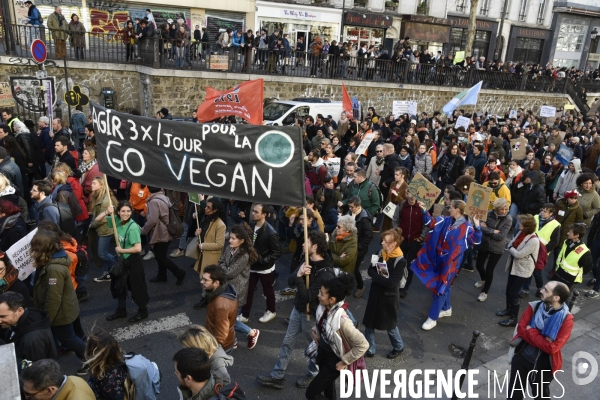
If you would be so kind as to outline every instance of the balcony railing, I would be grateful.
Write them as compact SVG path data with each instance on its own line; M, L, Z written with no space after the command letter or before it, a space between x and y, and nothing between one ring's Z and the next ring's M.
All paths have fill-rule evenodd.
M214 43L202 43L154 37L141 39L134 44L124 44L122 33L83 33L85 48L77 52L68 38L64 48L67 60L74 61L79 57L82 61L119 64L130 63L160 69L189 69L197 71L224 72L328 79L361 80L385 83L469 87L483 80L483 88L490 89L561 93L569 93L581 110L587 109L577 94L581 92L581 82L574 84L572 80L525 74L519 75L508 72L483 71L464 68L450 64L411 63L404 59L392 60L382 57L361 58L331 54L317 54L289 49L273 50L250 47L232 47L224 48ZM57 43L49 29L39 29L29 26L6 26L4 40L0 40L0 53L12 56L19 60L19 66L35 65L27 62L30 57L29 44L33 38L39 37L45 40L48 50L48 63L61 68L63 61L57 61ZM600 82L586 79L582 85L588 92L600 91Z

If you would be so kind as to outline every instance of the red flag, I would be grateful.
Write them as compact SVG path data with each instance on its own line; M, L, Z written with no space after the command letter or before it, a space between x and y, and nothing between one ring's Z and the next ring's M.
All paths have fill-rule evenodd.
M236 115L254 125L262 125L263 119L264 85L263 78L242 83L228 90L222 91L218 91L210 87L206 87L206 93L205 102L198 107L197 116L199 122L208 122L224 116Z
M346 113L349 119L353 119L353 111L352 102L347 90L343 82L342 83L342 97L343 109Z

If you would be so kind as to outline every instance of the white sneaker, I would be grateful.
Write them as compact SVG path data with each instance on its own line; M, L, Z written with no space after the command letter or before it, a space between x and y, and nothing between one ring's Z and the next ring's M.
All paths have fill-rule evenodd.
M245 324L249 322L249 319L244 317L242 314L239 314L237 317L237 321L241 322Z
M270 322L272 320L276 317L276 313L270 312L272 311L267 310L261 318L259 318L259 322L264 323Z
M169 256L172 258L176 258L185 255L185 253L184 251L180 249L177 249L172 252L171 252Z
M422 329L425 330L430 330L432 329L437 325L437 321L433 320L430 318L428 318L422 326Z
M452 314L452 308L449 309L445 311L444 310L440 311L438 319L439 318L446 317L450 317Z
M143 258L143 260L150 260L154 258L155 258L155 256L153 252L152 251L148 251L146 255Z
M477 281L474 285L475 288L481 288L485 283L485 281Z
M487 298L487 294L485 292L481 292L483 293L479 293L481 294L479 295L477 300L481 302L485 301Z

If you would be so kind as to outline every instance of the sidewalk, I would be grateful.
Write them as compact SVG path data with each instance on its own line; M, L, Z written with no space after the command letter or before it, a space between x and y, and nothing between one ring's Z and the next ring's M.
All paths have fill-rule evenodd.
M556 378L550 385L552 398L561 398L566 400L577 399L589 399L598 398L600 391L600 376L598 376L589 384L582 386L575 384L572 376L574 356L577 351L584 351L590 353L596 361L600 360L600 310L579 319L577 317L578 307L574 307L575 324L570 339L562 350L563 361L562 372L557 373ZM474 392L479 395L479 399L507 399L506 384L504 390L500 392L498 384L494 384L493 371L497 371L498 381L502 384L506 371L510 372L510 365L507 360L508 349L506 349L505 354L487 362L475 369L479 370L479 378L482 383ZM577 375L581 378L588 377L591 366L585 374ZM487 381L489 370L491 375L490 386ZM576 365L586 361L580 359ZM494 396L494 385L496 392Z

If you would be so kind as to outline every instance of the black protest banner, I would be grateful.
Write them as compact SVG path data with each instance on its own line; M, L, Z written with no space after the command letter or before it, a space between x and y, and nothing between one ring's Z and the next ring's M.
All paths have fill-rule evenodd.
M114 177L161 188L269 204L299 206L304 206L304 169L302 157L301 132L298 127L277 127L249 125L197 124L162 120L125 114L106 109L96 104L90 104L97 144L97 159L101 172Z

